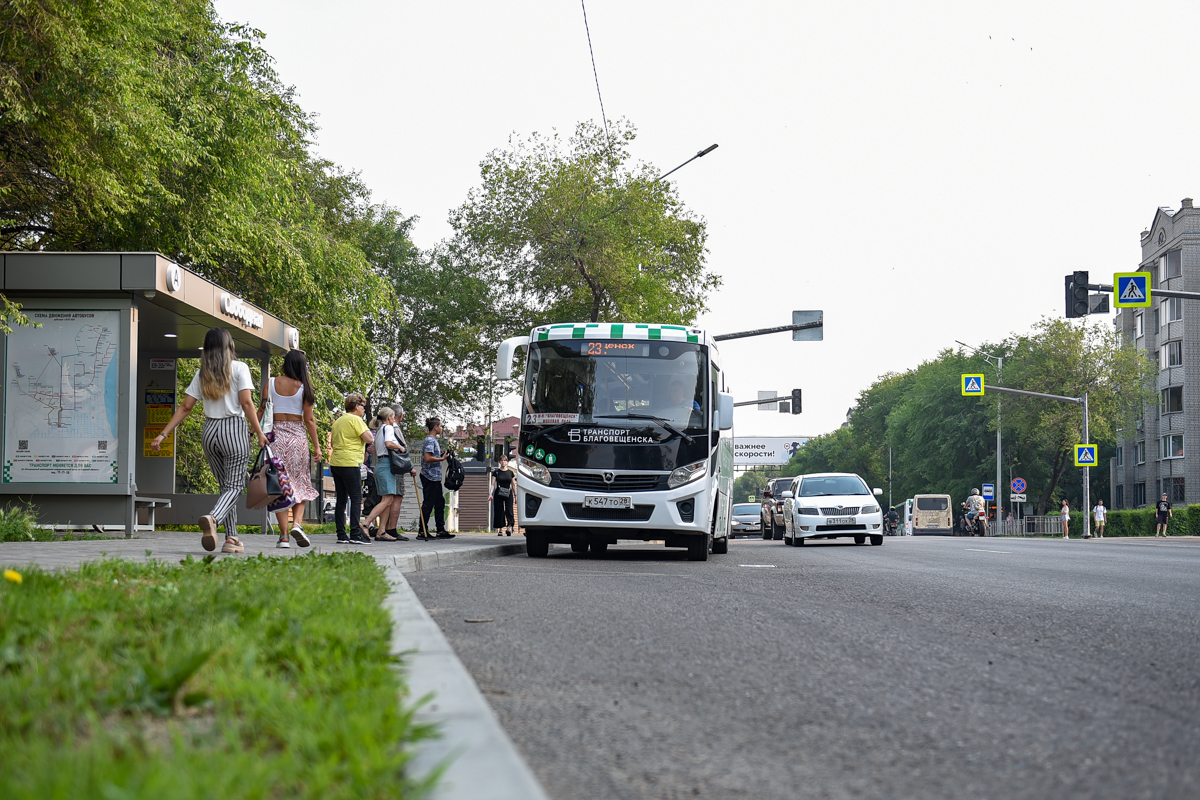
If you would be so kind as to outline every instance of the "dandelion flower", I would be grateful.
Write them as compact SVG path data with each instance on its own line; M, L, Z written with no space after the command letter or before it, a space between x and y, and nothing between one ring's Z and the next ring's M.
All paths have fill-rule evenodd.
M17 571L9 569L4 571L4 578L11 583L20 584L23 582L22 575Z

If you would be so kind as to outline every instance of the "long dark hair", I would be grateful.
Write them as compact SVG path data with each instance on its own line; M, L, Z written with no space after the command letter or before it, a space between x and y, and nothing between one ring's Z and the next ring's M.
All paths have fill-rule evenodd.
M305 354L299 350L289 350L283 360L283 375L301 383L303 388L303 401L311 405L315 405L315 394L309 376L309 372Z
M212 400L220 398L230 391L232 363L236 358L234 341L228 330L221 328L211 328L206 334L201 358L200 377L201 392L204 398Z

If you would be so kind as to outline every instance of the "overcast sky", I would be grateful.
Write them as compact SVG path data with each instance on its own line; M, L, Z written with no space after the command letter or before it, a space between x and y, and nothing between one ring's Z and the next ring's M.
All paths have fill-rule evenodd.
M588 0L586 12L608 119L628 118L640 130L631 152L665 171L714 142L721 147L673 175L685 203L709 223L709 265L725 282L698 323L715 333L789 323L792 309L824 310L825 341L793 344L787 334L727 343L721 349L736 400L753 399L757 390L804 390L804 414L795 417L739 408L737 435L815 435L837 427L861 390L883 373L911 369L958 339L971 344L1025 331L1041 317L1064 315L1063 274L1089 268L1095 281L1137 267L1140 235L1160 205L1178 209L1181 197L1200 196L1200 164L1189 144L1200 114L1192 84L1200 7L1196 2L920 3L740 3ZM320 115L319 154L360 173L376 198L420 217L415 242L428 247L448 235L447 214L479 180L478 162L514 134L570 132L579 120L601 118L579 1L444 2L217 0L220 16L260 28L284 82L295 86L303 109Z

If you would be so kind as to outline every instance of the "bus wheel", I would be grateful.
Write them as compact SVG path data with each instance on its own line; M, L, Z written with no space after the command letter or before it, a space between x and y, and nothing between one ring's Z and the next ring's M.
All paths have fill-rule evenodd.
M872 535L870 538L871 545L875 546L879 546L883 544L883 535Z
M714 539L712 545L712 553L715 555L723 555L728 553L729 540L728 537L718 539Z
M534 558L544 558L548 556L549 543L545 534L531 532L527 530L526 535L527 556Z
M588 550L588 544L585 542L575 542L570 545L573 553L586 553Z
M860 545L864 544L867 538L863 535L855 535L853 538L855 544Z
M701 536L691 537L687 547L687 558L691 561L706 561L708 557L710 537L707 535Z
M609 543L605 542L594 541L590 543L590 551L593 556L599 556L605 554Z
M793 545L798 547L805 545L805 539L802 537L793 536Z

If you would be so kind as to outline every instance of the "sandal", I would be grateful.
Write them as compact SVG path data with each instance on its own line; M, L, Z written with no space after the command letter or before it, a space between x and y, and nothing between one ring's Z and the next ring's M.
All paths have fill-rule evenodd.
M221 549L221 553L242 553L245 549L243 545L238 537L227 537Z
M398 538L386 532L380 532L375 537L377 541L381 541L392 542L399 541Z

